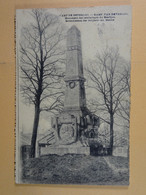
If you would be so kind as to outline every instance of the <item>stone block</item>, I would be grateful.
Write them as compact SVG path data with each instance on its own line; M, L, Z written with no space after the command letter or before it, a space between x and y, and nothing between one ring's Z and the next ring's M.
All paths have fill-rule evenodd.
M90 147L76 146L77 147L70 145L72 146L64 145L65 146L61 145L62 146L55 146L41 147L41 152L40 150L41 156L44 155L54 154L62 156L62 155L69 154L79 154L90 155Z

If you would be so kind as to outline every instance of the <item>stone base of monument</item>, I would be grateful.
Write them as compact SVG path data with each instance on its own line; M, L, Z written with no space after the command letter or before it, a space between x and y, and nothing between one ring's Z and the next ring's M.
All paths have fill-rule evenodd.
M52 145L44 147L41 147L39 152L40 154L40 156L52 154L60 155L61 156L67 154L79 154L90 155L90 147L88 146L82 146L82 145L78 143L73 143L75 144L67 145Z

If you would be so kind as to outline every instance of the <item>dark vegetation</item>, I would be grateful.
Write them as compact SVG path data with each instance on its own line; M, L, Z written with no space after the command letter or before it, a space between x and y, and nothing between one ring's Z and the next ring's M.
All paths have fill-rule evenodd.
M53 184L81 184L102 185L127 185L129 181L128 182L129 177L128 164L128 159L123 157L104 156L93 156L77 155L73 155L70 154L62 156L52 155L44 156L39 158L35 158L27 159L22 162L22 183L30 183Z

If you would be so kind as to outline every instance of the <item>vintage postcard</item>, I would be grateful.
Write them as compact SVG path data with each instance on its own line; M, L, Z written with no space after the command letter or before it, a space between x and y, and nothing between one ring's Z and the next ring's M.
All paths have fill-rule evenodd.
M60 184L95 185L129 185L129 128L130 94L131 26L131 6L102 6L102 7L38 9L26 9L16 10L16 183L41 184Z

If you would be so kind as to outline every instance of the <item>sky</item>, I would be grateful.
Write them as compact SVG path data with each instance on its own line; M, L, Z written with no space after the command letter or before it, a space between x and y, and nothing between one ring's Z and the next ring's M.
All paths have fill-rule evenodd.
M116 47L114 46L118 46L119 48L120 55L126 59L126 60L130 61L131 49L131 6L104 6L100 7L80 8L48 9L45 11L55 14L59 16L61 21L66 27L68 29L73 25L77 26L81 33L82 50L83 62L83 66L90 60L96 59L95 58L97 51L100 51L106 47L106 45ZM25 105L22 100L21 96L19 96L19 105L19 116L17 120L19 123L19 129L29 133L32 132L33 118L34 113L33 110L33 106L29 105ZM30 16L27 12L31 10L16 10L16 40L17 48L19 47L19 42L21 39L21 29L32 21ZM39 133L43 133L50 128L50 118L48 115L48 119L41 117L39 127L40 125ZM81 22L66 22L64 17L68 17L71 20L76 17L83 17ZM88 20L84 17L91 17L97 20L97 15L99 21L82 21L84 20ZM19 54L18 49L17 50L17 68L19 63ZM109 16L111 20L108 20ZM18 74L17 77L18 80ZM18 85L17 88L18 91Z

